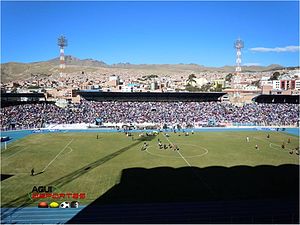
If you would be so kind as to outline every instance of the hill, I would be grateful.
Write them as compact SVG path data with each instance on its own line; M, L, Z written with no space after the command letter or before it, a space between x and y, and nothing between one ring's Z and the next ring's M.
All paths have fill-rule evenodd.
M162 76L163 75L171 76L176 75L185 76L192 73L209 72L213 71L218 72L235 72L235 66L211 67L206 67L202 65L194 64L139 64L121 63L109 65L102 61L91 59L81 59L68 55L65 57L66 61L66 73L78 73L82 71L89 72L96 72L100 74L122 74L126 76L133 76L155 74ZM45 75L50 76L59 73L59 57L45 61L29 63L24 63L12 62L1 64L1 78L2 82L8 82L10 81L27 79L32 75ZM269 71L284 68L279 65L270 65L266 67L262 66L246 66L242 68L243 71L248 72L254 72Z

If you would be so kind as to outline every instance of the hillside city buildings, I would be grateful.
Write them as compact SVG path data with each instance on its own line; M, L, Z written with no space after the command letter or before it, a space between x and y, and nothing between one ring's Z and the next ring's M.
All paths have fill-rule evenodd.
M12 93L24 93L33 92L44 93L47 100L54 101L59 105L64 105L70 102L80 102L80 97L77 93L78 90L107 91L114 92L163 92L210 91L225 92L228 94L221 100L239 103L244 103L251 102L252 98L260 94L272 94L299 95L300 85L300 69L289 70L284 69L275 71L259 72L241 72L239 76L238 83L233 84L235 73L221 72L203 72L195 74L190 79L190 76L177 74L164 76L152 74L147 75L117 74L103 74L100 76L97 72L65 73L64 76L55 75L49 76L33 76L24 80L17 80L5 83L1 83L1 92ZM276 80L271 79L275 72L279 75Z

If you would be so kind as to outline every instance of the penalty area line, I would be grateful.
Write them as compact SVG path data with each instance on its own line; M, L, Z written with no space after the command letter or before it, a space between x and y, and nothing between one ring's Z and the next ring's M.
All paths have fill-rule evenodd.
M42 171L43 172L49 167L60 154L71 144L74 139L74 138L59 152L49 163Z

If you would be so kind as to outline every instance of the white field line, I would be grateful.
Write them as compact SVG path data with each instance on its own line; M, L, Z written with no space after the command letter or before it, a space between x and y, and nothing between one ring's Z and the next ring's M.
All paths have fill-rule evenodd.
M187 164L188 166L192 167L190 163L186 160L180 152L176 150L176 151ZM166 137L163 133L163 135L168 141L168 142L174 146L174 144L167 138L169 137Z
M187 146L185 145L190 146L199 147L204 150L205 150L205 152L201 154L197 155L189 156L185 156L185 158L192 158L201 157L207 154L208 152L209 151L205 148L200 146L190 144L180 143L181 144ZM182 158L179 156L180 157L173 156L169 156L158 154L156 154L147 150L150 148L154 148L154 146L151 146L151 145L147 147L149 148L144 151L151 155L165 158Z
M212 194L213 195L215 196L216 194L214 190L200 177L196 172L195 175L206 187ZM192 167L190 163L185 159L179 151L176 151L187 164L188 165L190 166L188 167ZM162 135L167 139L170 144L173 144L164 134Z
M272 145L279 146L277 147L281 148L281 146L277 144L273 143L269 141L264 140L256 137L253 138L264 142L269 144L269 147L276 150L279 150L273 147L272 146ZM291 149L286 147L286 149L291 150L293 149Z
M70 147L67 148L71 150L65 154L68 154L72 152L74 150Z
M100 195L101 195L107 191L105 188L102 187L107 185L102 185L106 182L102 182L103 178L102 180L103 176L102 178L102 173L100 173L100 175L99 179L95 182L94 181L92 187L91 191L91 195L93 195L93 196L97 194L94 193L95 187L101 187L101 191Z
M280 150L282 147L280 145L272 143L271 144L270 142L269 147L274 149L277 150L279 149L278 148L279 148ZM271 147L273 146L271 145L279 146L277 148ZM292 150L292 149L285 147L285 149Z
M101 196L104 192L105 194L105 191L103 185L102 177L102 173L100 173L99 183L99 187L101 187ZM98 182L96 182L96 185L98 185ZM94 188L93 186L93 190L94 192ZM94 193L93 191L92 193Z
M6 148L8 149L1 150L1 153L6 152L11 149L15 147L18 147L18 143L16 144L13 143L9 145L10 146ZM21 147L20 145L19 147ZM13 144L14 144L14 145L13 146ZM2 146L1 147L2 149Z
M177 152L186 163L191 167L191 165L182 155L178 150Z
M5 152L9 150L15 146L11 146L11 145L5 149L3 151L2 148L2 143L1 146L1 153ZM3 143L3 149L5 147Z
M111 188L111 176L109 176L109 183L108 181L109 185L109 188Z
M94 191L95 187L98 183L101 178L101 173L100 176L99 181L98 179L95 183L94 181L91 189L91 194L94 195ZM89 173L89 175L90 175L90 174Z
M153 153L149 151L147 150L149 149L145 150L148 154L155 156L166 158L182 158L180 157L173 156L175 157L172 156L169 156L157 154ZM147 147L150 148L154 146L152 146Z
M60 154L71 144L74 139L74 138L59 152L49 163L42 171L43 172L49 167Z
M269 147L273 149L278 150L278 148L276 148L272 147L272 142L271 144L270 142Z
M12 157L20 152L21 152L29 148L29 146L26 147L18 151L11 155L4 159L8 159Z

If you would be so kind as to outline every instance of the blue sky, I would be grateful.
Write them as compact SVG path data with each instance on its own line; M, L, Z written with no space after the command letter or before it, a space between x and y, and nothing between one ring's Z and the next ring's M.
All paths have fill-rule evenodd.
M1 62L30 62L46 60L59 56L59 50L56 44L58 36L63 34L68 38L69 44L65 51L65 55L71 55L81 58L91 58L104 61L109 64L124 62L136 64L195 63L207 66L235 65L235 51L232 44L239 36L245 43L242 58L242 64L257 64L261 65L278 64L286 66L294 66L299 65L299 1L279 2L275 1L261 2L228 1L222 2L92 2L77 1L73 2L48 2L5 2L1 1Z

